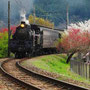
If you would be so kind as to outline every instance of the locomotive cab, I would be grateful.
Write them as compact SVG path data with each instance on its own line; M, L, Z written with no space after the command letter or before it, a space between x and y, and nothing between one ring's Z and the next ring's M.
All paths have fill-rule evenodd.
M42 36L42 32L39 26L37 25L31 24L31 30L33 30L34 34L33 35L34 39L33 37L33 41L35 48L35 50L41 49L42 47L42 38L41 40Z

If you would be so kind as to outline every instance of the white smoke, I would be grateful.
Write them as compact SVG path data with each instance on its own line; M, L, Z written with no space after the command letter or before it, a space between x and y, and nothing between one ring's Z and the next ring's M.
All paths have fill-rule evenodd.
M90 20L87 21L75 23L71 23L68 27L68 28L72 28L79 29L83 31L87 31L90 32Z
M29 25L29 20L26 19L26 14L25 10L21 10L20 15L21 21L23 21L27 24Z
M7 20L8 16L8 1L10 1L11 5L11 11L10 9L11 13L11 23L15 24L17 22L20 20L20 13L22 10L23 8L25 11L27 16L28 15L29 15L31 11L31 10L33 7L34 0L0 0L0 20L5 21L3 22L7 23L8 18Z

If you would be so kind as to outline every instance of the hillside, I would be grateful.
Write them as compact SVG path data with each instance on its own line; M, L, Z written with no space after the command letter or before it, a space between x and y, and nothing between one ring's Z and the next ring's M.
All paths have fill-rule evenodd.
M90 18L90 9L89 11L90 5L90 0L26 0L28 1L24 0L13 0L13 1L11 0L11 24L17 24L20 20L20 12L22 9L26 9L25 10L27 14L27 19L30 14L33 14L33 6L35 6L35 12L37 17L42 17L40 18L48 19L53 22L54 22L56 26L65 26L66 22L66 8L68 4L69 8L69 17L70 23L73 22L75 22L87 20ZM7 13L8 3L7 1L9 0L1 0L0 4L0 8L3 8L1 9L0 10L0 21L5 21L3 22L7 24L7 19L8 21L7 16L8 16Z
M54 1L50 0L42 0L44 1L40 0L35 0L34 4L36 9L36 14L37 16L45 18L50 20L56 23L55 24L55 25L59 25L59 23L61 23L65 24L66 20L66 9L68 3L69 9L69 14L70 22L73 22L82 21L86 20L90 18L90 10L89 12L90 4L90 0L52 0Z

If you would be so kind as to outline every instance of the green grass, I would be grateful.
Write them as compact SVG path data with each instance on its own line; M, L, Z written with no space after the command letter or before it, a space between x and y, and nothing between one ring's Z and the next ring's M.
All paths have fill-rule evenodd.
M37 67L48 71L51 72L57 73L63 76L65 77L63 78L64 77L58 78L61 80L65 79L64 80L69 78L74 80L78 80L82 82L90 84L90 81L89 81L82 77L70 71L70 64L66 64L66 62L67 56L65 54L61 54L59 55L55 55L40 57L42 58L36 58L39 60L28 60L23 62L22 65L26 65L29 66L30 64L30 63Z

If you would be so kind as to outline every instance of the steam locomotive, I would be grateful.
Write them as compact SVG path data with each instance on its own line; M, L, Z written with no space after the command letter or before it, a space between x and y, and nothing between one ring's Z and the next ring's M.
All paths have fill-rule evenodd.
M10 46L10 51L15 54L16 59L17 58L22 58L27 56L25 55L31 55L31 54L36 52L40 53L40 51L43 52L41 51L47 52L45 51L52 52L56 51L55 41L57 41L57 39L61 37L61 33L60 33L57 31L49 28L38 26L40 25L36 25L34 24L28 25L24 22L20 22L22 23L16 28L16 31L13 36L11 40L10 39L10 44L9 48Z

